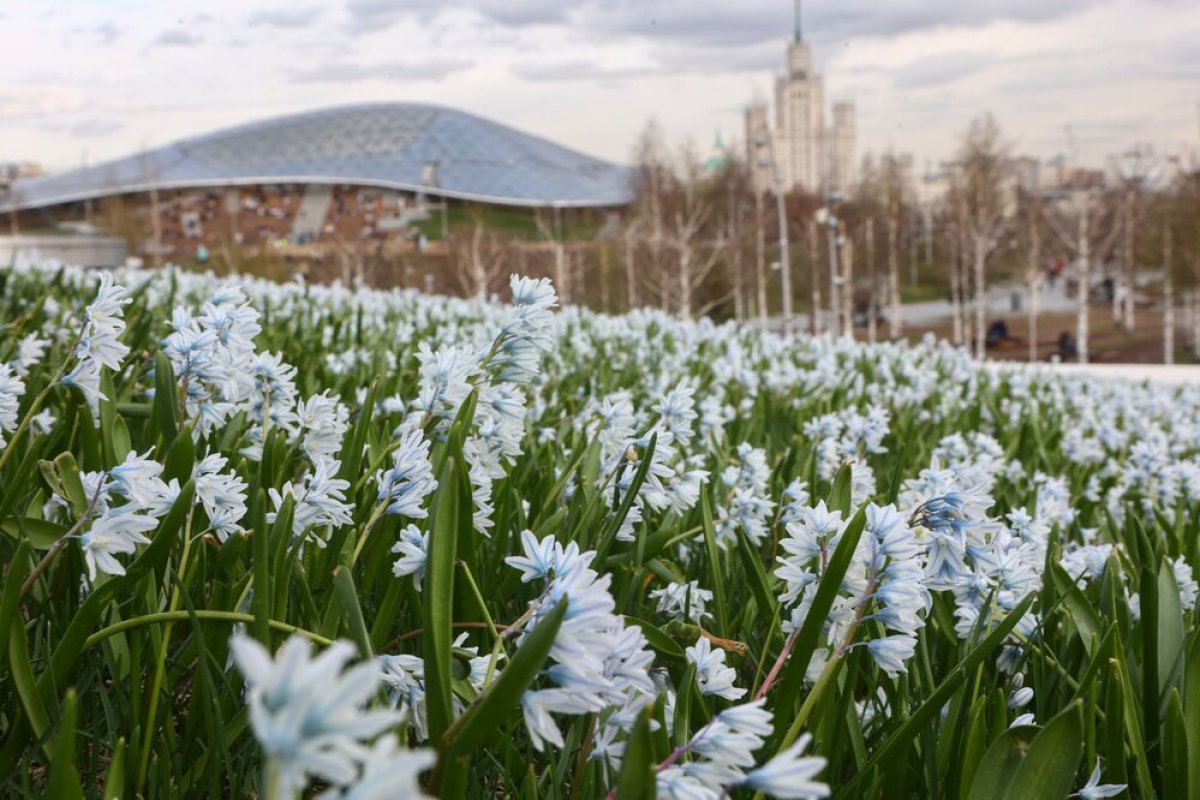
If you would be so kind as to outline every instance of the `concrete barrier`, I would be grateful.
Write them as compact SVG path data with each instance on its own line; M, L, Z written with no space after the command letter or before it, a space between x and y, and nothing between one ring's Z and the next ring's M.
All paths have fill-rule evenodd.
M1055 363L1041 362L1034 364L1012 361L988 361L988 365L995 368L1011 368L1040 371L1049 374L1077 375L1083 377L1117 378L1160 385L1169 385L1200 384L1200 365L1130 364L1099 364Z
M0 265L14 262L19 252L24 258L36 252L43 258L69 264L91 267L114 268L125 264L127 253L126 241L119 237L91 235L21 235L0 237Z

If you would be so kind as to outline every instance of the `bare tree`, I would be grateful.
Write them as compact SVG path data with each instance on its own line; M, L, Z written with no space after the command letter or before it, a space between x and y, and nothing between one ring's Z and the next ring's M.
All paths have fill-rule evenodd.
M565 245L563 241L562 228L561 209L557 208L539 208L534 217L535 225L542 240L549 242L553 257L553 277L556 291L563 305L570 303L573 289Z
M1136 284L1137 233L1146 212L1146 187L1157 167L1157 160L1153 150L1149 145L1137 145L1111 161L1113 170L1119 178L1121 191L1120 221L1121 225L1121 251L1119 285L1121 290L1113 293L1113 320L1121 324L1126 333L1132 333L1134 327Z
M629 226L637 229L636 237L644 254L636 273L640 283L652 292L658 294L662 311L669 311L670 288L666 274L665 252L666 196L675 180L662 134L656 123L652 119L646 125L635 146L633 159L636 171L637 197L633 206Z
M470 213L472 222L470 233L464 236L455 231L448 238L447 245L458 283L466 296L482 300L486 298L489 286L502 275L506 265L506 246L497 234L487 230L484 223L482 211L478 206L473 206Z
M971 122L960 149L958 166L952 190L956 197L955 205L969 251L973 281L974 350L977 358L982 359L985 353L986 270L989 259L1000 243L1005 211L1002 183L1002 171L1007 145L1003 143L999 126L989 113Z
M1102 188L1081 181L1058 196L1043 216L1049 230L1053 232L1059 244L1076 260L1078 286L1076 345L1078 363L1087 363L1089 356L1089 318L1091 278L1091 267L1094 259L1104 257L1111 249L1120 231L1119 226L1113 224L1113 205Z
M901 160L893 153L888 153L882 159L879 172L879 183L881 199L886 215L888 272L887 277L888 309L888 334L890 338L898 338L902 331L902 307L900 293L899 254L899 229L904 212L909 200Z
M1027 198L1024 207L1023 233L1026 257L1023 278L1028 292L1027 317L1028 361L1033 362L1038 361L1038 319L1040 311L1040 291L1045 278L1042 262L1042 243L1041 220L1042 214L1040 198L1036 194Z

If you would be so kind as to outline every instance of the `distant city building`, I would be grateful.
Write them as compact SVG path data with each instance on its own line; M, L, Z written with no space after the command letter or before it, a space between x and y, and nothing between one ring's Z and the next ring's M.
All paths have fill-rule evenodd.
M34 162L0 162L0 192L6 192L13 183L18 180L37 177L41 175L43 171L41 165Z
M827 129L826 140L829 146L828 158L830 171L829 184L835 192L845 193L857 182L857 170L856 113L854 103L843 101L834 104L832 110L833 124Z
M704 164L704 170L706 174L712 175L720 173L730 165L730 159L728 151L719 133L718 132L715 136L713 145L709 155Z
M772 150L783 187L788 190L799 189L814 193L848 192L857 180L856 112L854 104L847 101L834 104L831 124L827 123L823 77L814 71L810 47L802 36L800 2L796 0L794 36L787 49L786 73L776 77L774 127L769 129L769 114L764 101L755 101L745 112L746 134L749 162L752 166L756 186L761 189L772 185L770 154Z
M1006 160L1005 168L1006 177L1011 179L1022 192L1031 194L1037 192L1041 187L1041 164L1036 158L1028 156L1020 156Z

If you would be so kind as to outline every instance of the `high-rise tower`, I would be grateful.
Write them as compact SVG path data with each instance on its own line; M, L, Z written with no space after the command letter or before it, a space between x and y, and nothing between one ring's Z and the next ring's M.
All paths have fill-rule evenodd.
M756 183L760 187L770 184L772 179L762 161L768 149L761 146L767 136L771 137L777 167L785 189L799 188L809 192L844 191L853 183L856 152L854 110L853 103L840 103L835 106L833 124L827 127L823 79L813 68L811 48L802 35L801 0L795 0L794 32L786 53L786 71L775 79L774 126L767 131L768 115L763 103L754 103L746 111L747 145Z

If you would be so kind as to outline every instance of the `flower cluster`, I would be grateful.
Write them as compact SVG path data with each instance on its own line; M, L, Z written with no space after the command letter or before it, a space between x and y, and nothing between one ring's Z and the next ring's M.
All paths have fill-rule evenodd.
M523 555L508 557L505 562L522 573L522 582L543 581L542 595L532 604L521 642L535 629L545 614L562 602L568 603L565 615L549 654L554 663L545 673L553 688L528 690L521 701L527 730L536 749L542 750L546 742L562 748L564 741L552 714L604 713L604 725L628 733L639 710L658 693L648 671L654 658L639 627L626 625L615 612L615 602L610 592L611 575L599 575L591 566L595 551L581 552L574 541L564 547L551 535L539 541L530 531L522 533ZM613 742L617 733L606 731L605 741ZM594 757L607 755L602 748Z
M79 388L85 395L94 412L99 399L107 399L100 390L101 368L106 367L111 370L119 370L124 359L129 353L129 348L118 339L126 327L123 317L125 305L131 302L128 292L123 286L114 284L114 277L108 270L100 273L100 285L95 300L85 308L82 326L74 352L77 362L74 368L62 378L62 384Z
M337 788L341 798L364 796L368 786L386 785L393 796L420 796L419 773L433 765L433 753L400 749L394 736L379 736L399 722L399 714L388 709L366 709L382 683L377 666L369 661L347 668L355 649L347 642L336 642L312 659L310 642L296 635L287 640L274 658L259 642L237 633L230 641L231 655L245 679L251 726L267 757L268 785L277 786L282 796L293 797L315 778Z

